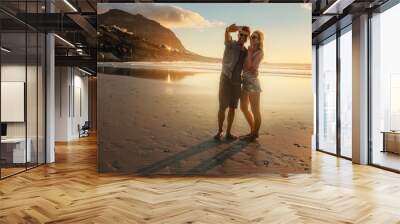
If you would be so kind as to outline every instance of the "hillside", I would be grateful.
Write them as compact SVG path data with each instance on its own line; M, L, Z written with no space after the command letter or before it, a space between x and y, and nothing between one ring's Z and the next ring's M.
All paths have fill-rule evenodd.
M123 11L114 9L98 16L98 38L99 60L118 61L193 61L216 62L220 61L220 59L205 57L188 51L177 37L172 31L153 20L148 19L140 14L133 15Z

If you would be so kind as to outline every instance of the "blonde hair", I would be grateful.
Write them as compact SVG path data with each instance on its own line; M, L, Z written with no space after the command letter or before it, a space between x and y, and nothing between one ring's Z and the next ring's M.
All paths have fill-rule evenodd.
M253 34L257 34L259 40L258 49L262 51L265 51L263 50L264 46L264 33L258 30L257 30L253 32Z

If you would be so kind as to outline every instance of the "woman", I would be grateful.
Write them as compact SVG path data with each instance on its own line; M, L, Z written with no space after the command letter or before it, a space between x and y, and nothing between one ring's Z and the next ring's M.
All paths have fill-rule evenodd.
M258 69L261 62L264 56L263 48L264 34L260 31L254 31L251 35L250 40L250 44L246 58L243 71L243 83L240 101L240 106L243 113L250 127L250 134L243 136L243 140L254 141L259 135L259 131L261 123L260 102L260 95L261 91L260 83L258 77L259 74ZM248 108L250 103L251 109L251 114Z

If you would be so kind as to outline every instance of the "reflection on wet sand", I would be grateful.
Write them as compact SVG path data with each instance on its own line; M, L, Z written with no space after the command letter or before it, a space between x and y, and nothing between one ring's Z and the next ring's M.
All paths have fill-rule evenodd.
M99 67L98 70L99 71L103 73L108 74L126 76L130 76L138 78L151 79L161 80L165 80L169 83L171 82L178 81L188 76L192 76L193 75L197 72L185 71L163 70L151 69L139 69L125 68L103 67Z

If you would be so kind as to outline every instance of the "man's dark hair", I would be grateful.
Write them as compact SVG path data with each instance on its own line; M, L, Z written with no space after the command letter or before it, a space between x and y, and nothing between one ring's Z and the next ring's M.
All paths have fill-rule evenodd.
M241 30L242 30L249 33L250 35L251 31L250 33L250 27L246 26L243 26Z

